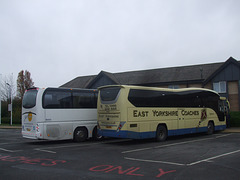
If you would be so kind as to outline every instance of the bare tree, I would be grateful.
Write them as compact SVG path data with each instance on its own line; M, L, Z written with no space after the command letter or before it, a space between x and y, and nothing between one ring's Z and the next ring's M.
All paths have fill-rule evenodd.
M6 101L15 95L15 86L13 78L13 74L12 74L8 76L6 76L4 77L1 82L1 87L0 91L1 89L2 100L5 101Z

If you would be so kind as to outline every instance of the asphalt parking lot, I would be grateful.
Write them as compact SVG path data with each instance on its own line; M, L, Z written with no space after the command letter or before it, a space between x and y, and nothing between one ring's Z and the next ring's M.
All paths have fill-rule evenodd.
M216 133L210 136L202 134L172 137L167 139L167 141L159 143L152 140L141 140L141 141L125 139L105 139L101 141L95 141L91 140L81 143L75 143L71 141L40 141L21 138L21 129L0 129L0 179L82 179L152 179L239 179L240 175L240 133Z

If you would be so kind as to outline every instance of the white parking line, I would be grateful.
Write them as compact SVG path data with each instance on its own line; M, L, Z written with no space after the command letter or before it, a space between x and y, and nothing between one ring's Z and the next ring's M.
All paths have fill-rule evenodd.
M56 153L56 152L42 149L35 149L33 150L40 151L50 153Z
M195 140L186 141L182 142L169 144L157 146L150 147L144 148L135 149L121 152L124 153L122 154L129 153L140 151L149 150L159 148L173 146L182 144L186 144L190 143L203 141L207 140L212 139L223 137L231 135L232 134L225 134L227 135L223 135L214 137L206 138Z
M7 152L18 152L23 150L10 150L2 148L0 148L0 150Z
M190 143L195 142L203 141L208 140L213 138L205 138L203 139L195 140L187 141L176 143L168 144L164 145L156 146L145 148L135 149L127 151L123 151L122 153L130 153L140 151L149 150L159 148L173 146L177 145Z
M198 161L190 163L191 164L185 164L172 162L162 161L151 160L141 159L126 157L124 157L124 159L136 161L146 162L155 163L169 164L171 165L186 166L190 166L198 164L202 162L208 162L210 163L214 161L211 161L211 160L226 156L236 153L240 152L240 150L235 150L237 151L234 151L226 153L212 157Z
M8 142L6 143L0 143L0 145L11 145L18 144L22 144L24 142Z
M187 164L174 163L174 162L161 161L151 160L138 159L134 158L124 157L124 159L136 161L148 162L157 163L161 163L173 165L184 166Z
M209 158L198 161L188 164L186 165L190 166L201 163L202 162L206 162L210 160L219 158L225 156L240 152L240 150L235 150L237 151L234 151L226 153L219 155Z
M81 147L90 146L100 144L115 143L120 142L124 142L131 141L131 139L121 139L123 140L117 139L119 140L111 140L102 142L90 143L92 142L79 144L69 145L58 146L50 147L38 148L34 149L34 150L46 152L51 153L56 153L55 151L51 151L48 149L55 149L66 148Z
M215 138L219 138L231 135L232 134L223 134L225 135L220 135L215 137Z
M234 151L222 154L205 159L194 162L188 164L172 162L164 161L153 160L143 159L134 158L128 157L124 157L124 159L136 161L146 162L155 163L160 163L173 165L184 166L190 166L198 164L202 162L212 162L211 160L226 156L236 153L240 152L240 150L235 150L237 151ZM135 149L127 151L123 151L122 153L124 154L141 151L148 150L165 147L173 146L183 144L191 143L195 142L204 141L206 140L220 138L231 135L232 134L224 134L226 135L222 135L209 138L205 138L201 139L188 141L176 143L169 144L158 146L149 147L145 148Z

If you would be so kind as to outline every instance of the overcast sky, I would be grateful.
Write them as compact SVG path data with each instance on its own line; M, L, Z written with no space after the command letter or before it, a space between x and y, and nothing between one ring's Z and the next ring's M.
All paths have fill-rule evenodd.
M0 0L0 73L2 77L13 74L16 81L18 73L22 70L30 71L36 87L57 87L79 76L93 75L97 74L102 70L114 73L119 72L160 68L219 62L224 62L231 56L240 61L240 0L234 0Z

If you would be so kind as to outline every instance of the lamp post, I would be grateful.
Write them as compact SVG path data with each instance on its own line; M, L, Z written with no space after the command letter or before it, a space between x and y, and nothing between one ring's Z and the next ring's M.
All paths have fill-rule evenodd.
M7 108L11 111L11 118L10 125L12 125L12 88L9 83L5 83L9 86L10 96L10 107Z

